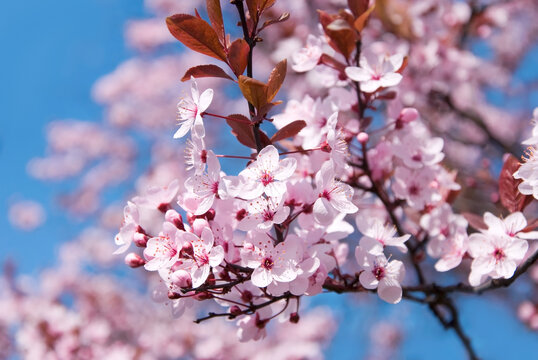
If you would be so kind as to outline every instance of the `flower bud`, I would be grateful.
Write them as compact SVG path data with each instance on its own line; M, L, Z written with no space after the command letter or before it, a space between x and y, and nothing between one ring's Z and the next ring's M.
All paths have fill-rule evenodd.
M149 237L148 236L138 232L137 231L134 235L133 240L136 246L139 247L145 248L147 246L147 242L149 239Z
M368 134L364 132L360 132L357 136L357 140L363 145L365 145L369 140L369 136Z
M412 122L417 119L419 115L417 110L414 108L405 108L401 110L399 117L400 120L405 123L409 123Z
M192 256L193 254L193 248L191 243L189 242L185 242L182 246L182 248L180 252L180 256L183 257Z
M136 268L144 265L145 264L145 260L137 254L135 253L130 253L125 256L124 260L125 264L131 267L132 268Z
M173 300L181 298L181 294L177 293L178 292L169 291L167 295L170 300Z
M181 288L188 288L192 287L192 281L191 276L187 271L183 270L178 270L171 274L170 279L173 284Z
M290 314L290 322L295 324L299 322L300 318L298 313L296 312L294 312Z
M184 226L182 217L178 212L173 209L171 209L166 212L165 216L165 220L173 224L180 230L185 231L185 227Z
M238 305L234 305L230 308L230 312L233 316L237 316L241 315L242 312Z
M194 220L192 224L192 231L199 237L200 237L203 229L210 226L206 219L198 218Z

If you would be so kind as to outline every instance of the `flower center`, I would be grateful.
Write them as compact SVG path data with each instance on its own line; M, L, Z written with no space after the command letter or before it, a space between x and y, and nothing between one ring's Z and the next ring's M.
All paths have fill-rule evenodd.
M505 257L505 254L503 250L499 248L498 248L494 250L493 255L497 262L501 260Z
M275 213L268 209L263 211L263 217L264 221L272 221L274 217Z
M262 267L268 270L270 270L272 269L274 265L274 261L270 258L265 258L262 263Z
M417 196L420 192L420 190L418 186L414 184L409 187L409 194L415 196Z
M372 269L372 273L377 280L379 281L384 278L385 274L385 270L383 267L379 266L375 266L373 270Z
M218 181L212 184L211 189L213 194L217 194L218 193L219 183Z
M265 171L262 175L260 179L263 185L266 186L274 181L274 179L272 175L269 172Z

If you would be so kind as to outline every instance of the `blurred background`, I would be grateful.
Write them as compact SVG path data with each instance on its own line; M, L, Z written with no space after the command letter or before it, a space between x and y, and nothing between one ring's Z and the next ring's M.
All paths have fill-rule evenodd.
M62 0L47 2L30 0L23 2L3 2L0 6L0 36L3 55L0 59L2 116L0 122L0 243L2 247L0 262L11 264L22 290L44 285L44 269L63 268L60 263L70 262L65 250L60 256L62 244L82 237L91 243L106 235L109 245L95 248L86 244L87 249L110 251L102 261L110 273L125 279L136 277L135 271L125 271L122 256L112 257L113 237L121 219L123 203L153 177L167 179L183 170L163 170L169 161L179 165L183 150L171 139L175 126L175 104L188 88L180 79L186 69L200 59L196 55L182 56L183 47L168 35L164 21L167 11L192 13L197 2L182 1L96 0L77 2ZM338 328L331 341L322 350L324 357L344 359L383 358L378 347L396 348L387 358L414 359L464 359L466 353L453 333L444 331L436 319L422 306L404 301L396 306L385 304L370 296L340 296L332 294L317 296L309 301L309 306L321 306L330 311ZM462 295L456 300L460 305L463 324L483 359L530 358L538 346L537 333L530 331L515 315L515 307L506 306L507 298L489 296L473 298ZM494 103L517 109L530 119L533 105L538 105L538 92L530 87L525 100L515 100L493 90L487 94ZM515 70L516 81L530 84L538 82L538 48L534 45ZM523 296L531 290L528 286L515 284L513 296ZM477 42L472 50L480 56L488 57L488 49ZM151 300L145 289L138 288L139 296ZM87 233L99 227L106 229L101 232ZM15 327L9 327L8 335L13 337ZM211 81L202 82L203 88L212 85ZM239 110L241 104L226 105ZM1 307L0 312L6 313L9 307ZM90 267L89 273L101 273ZM141 286L126 280L134 288ZM227 147L222 141L217 146ZM73 302L66 300L68 308Z

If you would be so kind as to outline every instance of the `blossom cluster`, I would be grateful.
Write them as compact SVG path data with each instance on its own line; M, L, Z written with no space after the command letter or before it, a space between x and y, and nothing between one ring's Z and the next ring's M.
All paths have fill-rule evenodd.
M218 40L216 47L199 48L187 37L188 21L203 23L202 19L180 14L167 19L171 34L192 49L224 61L236 75L240 90L249 103L249 115L210 113L215 92L211 87L200 92L195 76L233 79L215 64L189 69L183 78L191 80L191 94L178 103L179 128L172 137L179 139L191 135L187 141L186 178L173 180L167 186L150 188L127 203L121 229L115 239L119 253L127 252L133 243L143 249L142 253L131 252L124 258L128 265L159 273L162 285L154 294L159 300L170 303L175 316L180 316L197 300L213 299L227 310L196 321L222 315L236 320L240 340L261 339L265 334L265 326L272 318L285 316L291 322L298 321L298 305L302 296L313 296L324 291L374 291L385 302L396 303L402 300L406 269L404 261L412 263L420 279L424 277L418 264L421 248L426 246L427 254L436 259L435 269L442 273L458 267L466 256L473 258L468 279L471 286L483 285L487 279L512 278L527 253L529 240L538 239L538 233L529 228L522 211L530 203L525 197L515 210L505 204L504 192L514 189L517 177L525 177L519 188L524 196L528 194L528 183L534 181L532 159L518 169L512 184L500 188L503 205L513 213L504 220L486 211L480 232L469 235L467 218L454 212L452 203L462 187L456 180L457 172L449 170L444 162L444 138L433 136L415 107L406 107L397 87L404 81L408 53L403 49L390 54L385 46L362 44L351 50L339 41L337 33L360 34L364 27L359 15L368 17L370 10L360 13L349 12L336 15L319 12L324 36L309 35L306 47L292 54L293 69L299 72L323 72L324 95L307 94L288 101L284 110L270 117L276 132L270 139L259 127L276 103L272 103L286 75L286 60L276 64L267 84L242 75L231 45L223 54L218 46L227 47L227 40ZM207 144L205 118L225 118L240 143L256 150L246 156L216 154ZM389 108L389 116L379 129L371 130L376 123L366 112L384 102ZM239 172L224 173L219 160L228 157L248 162ZM348 262L349 245L354 247L355 263ZM347 243L346 238L357 239L351 216L362 238ZM355 275L342 273L344 269L355 269ZM199 33L204 40L213 41L210 35ZM247 31L245 41L251 41Z

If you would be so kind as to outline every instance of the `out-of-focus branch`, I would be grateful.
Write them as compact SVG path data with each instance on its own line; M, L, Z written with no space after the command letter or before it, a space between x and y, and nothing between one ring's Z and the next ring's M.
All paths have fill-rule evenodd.
M483 131L491 142L494 145L503 151L518 157L522 150L517 146L511 146L505 143L494 134L490 130L481 116L480 116L471 110L466 109L466 110L458 108L454 103L449 95L435 91L430 92L430 98L434 101L440 101L446 105L450 111L462 118L469 120Z

